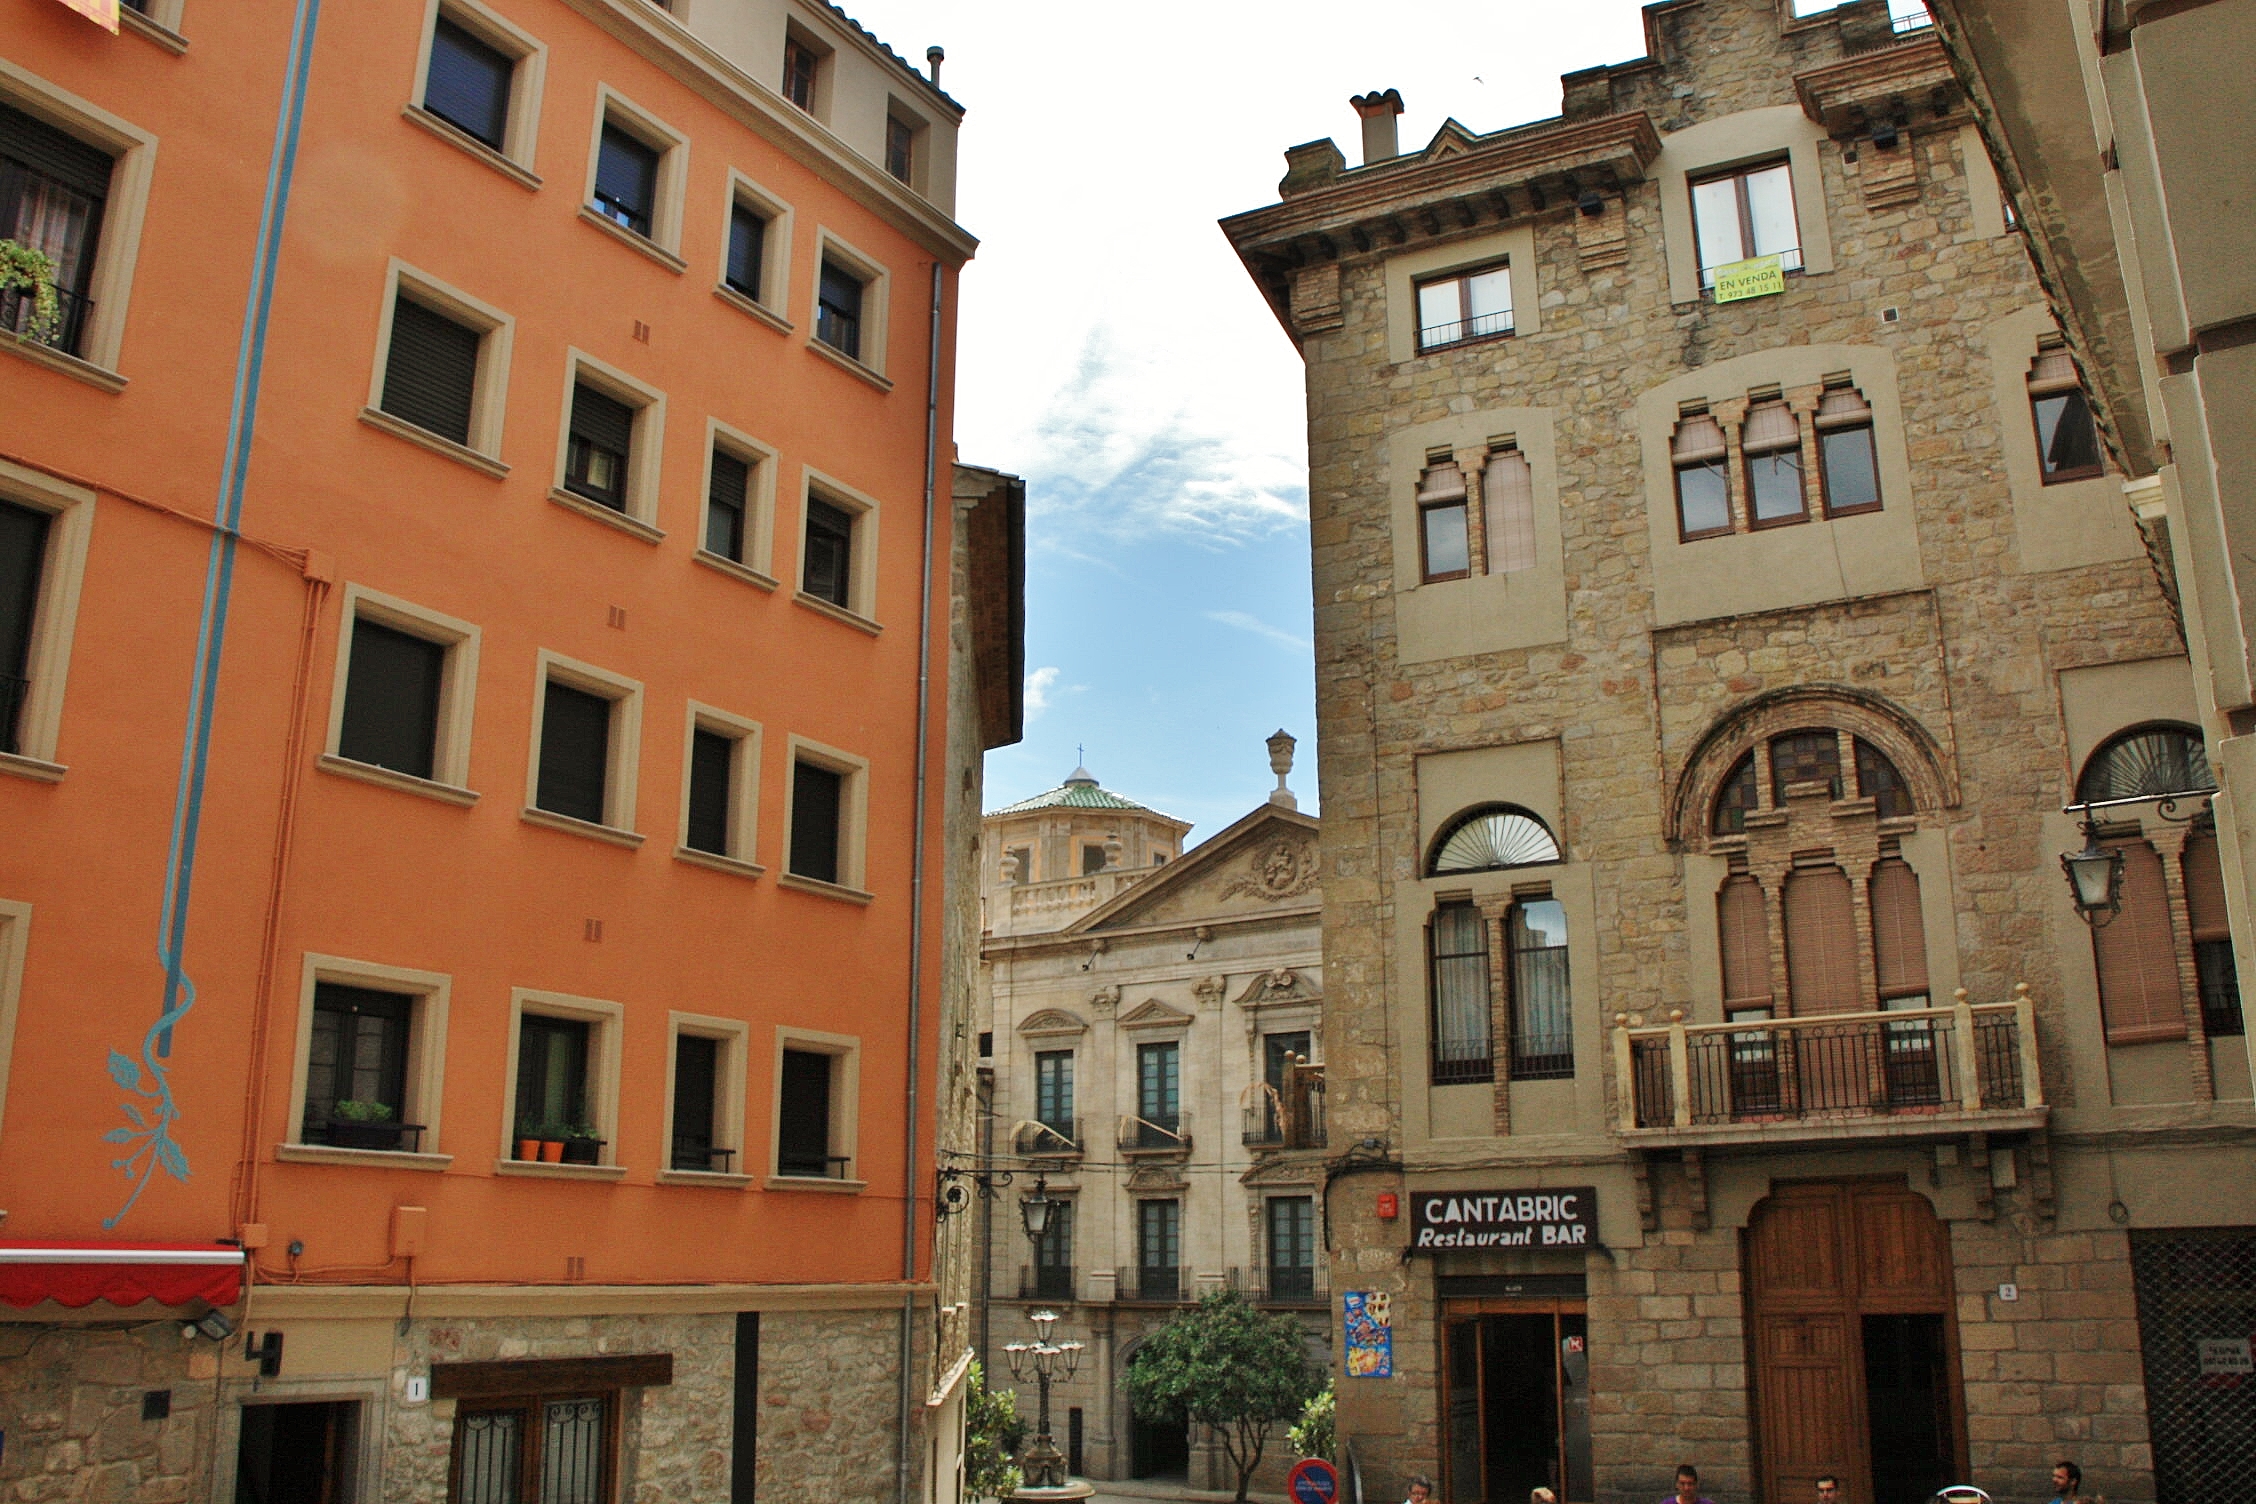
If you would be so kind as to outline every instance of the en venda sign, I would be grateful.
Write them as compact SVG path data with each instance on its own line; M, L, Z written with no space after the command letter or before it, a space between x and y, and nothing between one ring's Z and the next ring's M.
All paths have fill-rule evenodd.
M1715 268L1714 301L1719 304L1782 293L1785 289L1782 261L1780 255L1772 254L1723 265Z
M119 0L61 0L61 3L114 33L119 31Z
M1492 1192L1468 1191L1420 1192L1411 1195L1411 1251L1526 1247L1530 1248L1585 1249L1598 1245L1596 1193L1593 1187Z

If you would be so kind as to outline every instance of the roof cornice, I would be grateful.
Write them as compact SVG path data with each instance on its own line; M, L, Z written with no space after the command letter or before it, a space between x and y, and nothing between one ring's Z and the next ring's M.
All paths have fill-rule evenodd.
M1806 116L1837 137L1857 132L1868 119L1889 117L1906 101L1926 104L1938 118L1950 112L1948 104L1935 104L1938 91L1955 100L1961 91L1939 36L1932 34L1864 53L1795 75L1796 92Z

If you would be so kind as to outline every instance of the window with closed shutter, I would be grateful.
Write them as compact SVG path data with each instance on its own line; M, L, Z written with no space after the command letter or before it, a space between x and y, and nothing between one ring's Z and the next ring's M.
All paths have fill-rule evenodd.
M743 562L746 518L751 470L746 461L717 448L712 455L704 545L707 552L738 562Z
M779 1070L778 1174L790 1176L827 1176L833 1173L833 1149L831 1131L833 1078L836 1056L812 1051L784 1049Z
M1749 874L1739 874L1726 880L1717 898L1721 965L1726 1006L1768 1006L1773 995L1766 898L1759 882Z
M382 411L459 444L469 445L481 334L404 295L396 297L381 402Z
M647 238L653 229L660 152L613 122L606 121L600 135L593 207L611 220Z
M811 763L799 762L794 764L792 822L789 869L795 875L832 883L841 882L840 856L844 774Z
M768 219L743 202L732 206L729 239L724 279L729 287L749 298L760 300L762 293Z
M675 1039L675 1062L670 1167L678 1171L708 1171L727 1168L715 1151L724 1147L718 1141L717 1111L721 1041L708 1037L680 1033Z
M23 708L28 695L31 646L45 565L50 522L49 514L0 500L0 752L18 753Z
M506 135L514 60L442 13L434 25L423 107L496 151L503 150Z
M688 815L685 843L690 849L723 855L732 854L730 808L737 740L699 726L692 734L689 780Z
M861 278L839 263L825 257L820 266L816 339L857 361L861 355L861 328L865 287Z
M2186 1031L2184 1003L2162 865L2154 848L2143 840L2106 842L2124 855L2120 911L2111 922L2092 930L2104 1029L2110 1045L2184 1038Z
M1878 991L1883 1003L1906 1001L1912 1006L1925 1006L1930 995L1918 875L1900 858L1886 858L1874 867L1869 893L1872 918Z
M1856 931L1850 881L1838 867L1797 870L1786 879L1783 896L1790 1010L1796 1016L1865 1010L1858 987Z
M2189 837L2183 853L2184 879L2205 1032L2212 1036L2237 1036L2245 1033L2217 839L2213 831L2197 830Z
M841 607L852 607L853 514L818 498L810 497L807 504L805 547L802 588L808 594Z
M567 490L622 512L627 506L628 468L631 453L635 410L583 382L575 385L568 437L565 486Z
M545 687L536 798L539 809L593 823L605 823L608 786L609 741L613 703L598 695L552 680Z
M1503 574L1533 569L1536 563L1536 536L1532 473L1526 457L1517 449L1504 449L1491 454L1483 470L1483 498L1488 573Z
M338 745L339 756L424 779L433 778L447 647L381 623L357 616L352 624L352 638Z

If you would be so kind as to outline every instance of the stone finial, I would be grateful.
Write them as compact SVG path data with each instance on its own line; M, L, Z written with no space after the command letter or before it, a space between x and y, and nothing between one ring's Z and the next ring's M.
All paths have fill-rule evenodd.
M1397 119L1404 112L1404 103L1398 89L1389 89L1351 97L1350 102L1361 120L1363 155L1363 165L1368 166L1400 156Z
M1265 741L1269 752L1269 767L1278 779L1277 787L1268 795L1268 802L1289 809L1297 809L1297 799L1288 786L1287 778L1292 768L1296 739L1281 728Z

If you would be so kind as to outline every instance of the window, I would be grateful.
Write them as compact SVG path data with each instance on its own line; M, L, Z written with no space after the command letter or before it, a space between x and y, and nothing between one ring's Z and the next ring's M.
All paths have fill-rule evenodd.
M922 133L918 124L898 113L889 112L886 123L884 165L888 174L905 185L913 185L915 171L918 165L918 140Z
M1081 875L1091 875L1105 871L1107 864L1107 855L1106 848L1100 844L1091 843L1081 846Z
M1034 881L1032 861L1033 849L1029 846L1010 848L1005 854L1005 872L1007 881L1020 884Z
M1146 1300L1172 1300L1180 1298L1181 1202L1170 1199L1137 1201L1137 1239L1139 1274L1139 1297Z
M1036 1299L1069 1300L1074 1299L1073 1256L1073 1228L1075 1204L1071 1200L1053 1199L1042 1237L1033 1240L1033 1282L1028 1294Z
M624 1172L612 1151L618 1104L624 1010L618 1003L519 988L511 994L509 1078L514 1086L505 1103L505 1158L496 1168L506 1175L528 1173L521 1167L533 1161L577 1167L556 1173L616 1181Z
M0 103L0 236L45 254L55 265L54 310L44 317L33 294L18 287L0 291L0 328L69 354L83 354L94 272L114 165L113 154L8 105Z
M574 386L567 449L565 489L620 512L627 510L629 463L633 447L634 409L583 382Z
M1508 265L1500 263L1418 283L1417 292L1420 352L1513 332L1512 291Z
M1795 416L1782 399L1755 403L1750 409L1741 435L1752 526L1757 528L1807 520L1808 511L1803 484L1800 426Z
M516 1135L520 1139L555 1140L582 1136L576 1131L589 1122L589 1051L594 1028L588 1020L524 1013L519 1022L516 1104Z
M794 31L787 35L785 42L782 93L792 104L811 114L819 114L819 94L828 54L809 38Z
M1719 423L1703 409L1683 417L1675 433L1672 457L1680 537L1689 540L1729 533L1732 529L1732 511L1729 493L1726 437Z
M788 277L792 239L792 210L788 204L732 168L722 234L721 294L741 310L744 300L758 306L748 311L777 331L787 331Z
M1069 1143L1078 1143L1078 1134L1074 1119L1074 1051L1036 1051L1035 1058L1035 1119ZM1037 1145L1046 1148L1062 1147L1048 1135L1039 1135Z
M1437 838L1428 876L1479 872L1553 863L1563 860L1561 849L1547 826L1532 813L1511 805L1484 805L1453 818Z
M791 802L787 812L785 885L802 887L811 882L831 897L862 898L864 833L866 821L867 762L853 755L794 736L790 738Z
M349 774L378 770L462 792L467 781L469 735L476 676L478 630L472 625L348 584L342 613L336 693L324 767Z
M577 1504L611 1498L616 1465L615 1392L518 1399L466 1399L460 1402L454 1421L449 1504Z
M1713 288L1716 268L1749 259L1777 254L1783 270L1798 271L1803 265L1789 163L1779 161L1709 177L1690 186L1702 289Z
M1854 753L1859 795L1874 800L1876 814L1883 819L1906 817L1914 812L1910 791L1901 774L1884 754L1862 738L1854 738Z
M777 1138L777 1175L813 1178L843 1178L850 1158L836 1151L833 1132L835 1055L815 1051L785 1048L779 1068L779 1122Z
M704 544L706 552L737 562L743 562L751 473L751 466L744 460L723 450L716 449L711 453Z
M303 1143L385 1151L418 1148L423 1126L409 1123L408 1069L412 1023L419 999L415 995L328 982L315 983L301 1129Z
M863 347L862 324L865 282L852 268L826 256L821 262L815 337L838 352L856 360L861 360Z
M539 702L527 814L560 817L582 826L607 827L613 837L639 844L641 837L633 833L641 685L545 652L540 655Z
M1309 1301L1315 1297L1315 1255L1313 1198L1305 1196L1270 1198L1265 1205L1268 1297L1275 1301Z
M1838 734L1830 728L1791 732L1773 739L1769 747L1772 769L1774 807L1785 807L1792 786L1798 783L1823 783L1829 799L1841 799L1843 789Z
M1461 470L1453 461L1443 458L1431 460L1421 478L1417 500L1423 582L1428 583L1466 578L1470 571L1470 541L1468 525L1467 490Z
M1719 891L1717 902L1723 991L1727 1014L1734 1017L1751 1009L1769 1010L1774 998L1766 895L1759 881L1743 871L1727 878Z
M1857 944L1850 882L1846 873L1835 865L1794 870L1785 879L1782 898L1788 979L1793 1013L1798 1015L1858 1011L1865 1007L1857 977Z
M1141 1144L1147 1147L1164 1147L1176 1142L1180 1123L1180 1046L1177 1041L1139 1044L1137 1048L1138 1093L1137 1115L1156 1141Z
M2224 892L2218 842L2214 830L2198 829L2187 840L2183 856L2184 878L2190 931L2204 1032L2211 1037L2243 1035L2245 1029Z
M1487 926L1481 912L1470 902L1454 901L1439 904L1428 927L1429 971L1432 1005L1432 1084L1439 1085L1488 1082L1494 1079Z
M2078 783L2077 801L2090 803L2213 791L2217 787L2199 732L2190 727L2163 724L2134 728L2111 737L2089 757Z
M1514 446L1491 451L1485 466L1482 483L1487 573L1506 574L1534 568L1537 562L1535 512L1531 466L1524 455Z
M395 260L390 265L382 320L364 422L497 477L509 473L499 458L513 320L506 314Z
M810 494L806 506L806 535L801 589L807 594L842 608L852 609L854 574L854 516L850 511Z
M49 513L0 499L0 753L15 754L24 751L22 732L31 683L32 654L53 519Z
M1826 516L1840 516L1880 510L1881 504L1872 410L1856 387L1843 383L1826 387L1814 420L1817 436L1823 505Z
M2108 923L2092 930L2103 1026L2107 1042L2112 1045L2183 1039L2186 1033L2185 1010L2162 864L2155 847L2141 838L2119 838L2103 843L2122 854L2121 911Z
M754 858L761 727L753 722L692 702L689 708L682 821L677 854L698 859L714 859L735 871L752 867Z
M665 395L619 370L572 350L566 364L565 420L559 437L556 484L550 499L574 512L613 527L650 544L665 536L655 525L663 441Z
M509 117L511 88L516 59L477 36L442 11L434 25L422 107L496 151L504 150Z
M2042 343L2027 379L2043 483L2047 485L2099 476L2104 468L2100 444L2086 395L2072 356L2054 336L2049 343Z
M1311 1034L1306 1030L1265 1035L1263 1043L1263 1080L1266 1090L1263 1094L1261 1121L1261 1142L1279 1143L1285 1135L1281 1109L1288 1093L1294 1090L1290 1072L1295 1062L1306 1063L1311 1057Z
M765 259L770 219L749 203L736 201L731 204L724 284L755 302L761 301L765 282Z
M1748 751L1727 776L1717 798L1711 823L1711 833L1719 835L1744 833L1746 826L1746 816L1758 809L1759 781L1754 752Z
M716 1122L722 1040L682 1032L674 1037L675 1048L669 1165L676 1171L708 1172L725 1166L725 1159L734 1153L719 1143Z
M1563 903L1546 898L1516 901L1509 912L1506 927L1512 1007L1511 1075L1516 1081L1570 1077L1574 1074L1573 1034L1568 977L1567 925Z
M637 234L651 239L655 228L661 151L607 119L600 131L593 200L597 212Z

